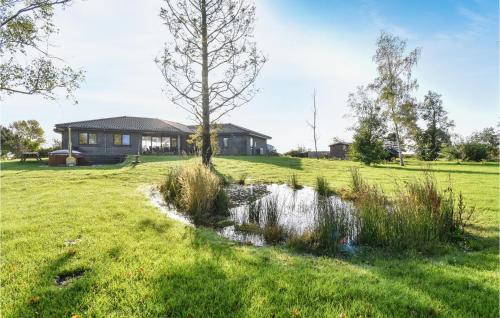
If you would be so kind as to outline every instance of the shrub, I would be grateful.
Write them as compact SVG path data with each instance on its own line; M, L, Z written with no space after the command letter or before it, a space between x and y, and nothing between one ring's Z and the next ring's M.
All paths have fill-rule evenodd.
M298 176L295 174L291 174L293 175L290 175L288 180L287 183L292 189L297 190L301 189L304 187L299 183Z
M354 136L354 140L350 148L350 156L353 160L362 162L367 165L379 163L386 157L386 152L385 152L382 139L377 136L373 134L369 127L361 126L355 134Z
M464 159L468 161L476 161L478 162L483 160L487 160L489 156L489 150L487 146L483 144L475 142L468 142L463 145L463 151Z
M297 157L304 158L308 157L308 151L306 148L298 146L297 149L293 149L289 151L284 153L285 156Z
M228 215L228 198L223 188L220 178L208 168L200 164L190 167L170 170L165 180L160 186L160 190L166 202L172 204L181 212L185 213L191 217L195 224L206 224L214 222L218 218Z
M315 189L318 195L323 196L329 196L332 192L332 190L331 190L327 180L323 177L322 176L318 176L316 179Z

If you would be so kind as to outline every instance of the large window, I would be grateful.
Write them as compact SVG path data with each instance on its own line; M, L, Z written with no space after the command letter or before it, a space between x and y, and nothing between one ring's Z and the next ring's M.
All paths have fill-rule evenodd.
M144 153L148 153L177 152L177 138L168 136L168 137L164 136L160 137L161 136L142 136L142 150Z
M130 135L128 134L114 134L113 141L114 145L130 146Z
M229 138L228 137L224 137L223 140L223 147L228 147L228 142Z
M161 145L163 150L165 151L169 151L171 146L171 137L162 137L161 140Z
M151 152L151 136L142 136L142 151L146 153Z
M97 134L95 133L89 133L85 132L83 133L79 133L79 144L82 145L93 145L97 144Z
M156 152L159 152L161 149L161 137L152 137L152 150Z

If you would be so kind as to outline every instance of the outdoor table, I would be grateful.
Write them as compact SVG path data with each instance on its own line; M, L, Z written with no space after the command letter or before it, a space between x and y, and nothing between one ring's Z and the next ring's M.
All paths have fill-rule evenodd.
M21 162L25 162L27 158L35 158L38 160L36 161L41 161L41 158L39 153L37 152L22 152L21 155Z

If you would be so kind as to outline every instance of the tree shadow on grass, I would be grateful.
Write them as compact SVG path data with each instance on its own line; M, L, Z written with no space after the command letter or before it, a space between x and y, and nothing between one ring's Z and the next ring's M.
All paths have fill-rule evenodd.
M220 264L210 259L197 259L194 263L177 267L173 271L169 271L159 276L154 283L158 294L155 298L160 299L163 309L156 315L167 317L233 317L240 316L242 294L245 289L245 279L241 277L230 278L224 271Z
M411 310L412 316L439 316L443 315L453 317L497 317L498 311L498 291L484 284L480 278L470 278L462 264L456 266L444 263L429 262L424 261L405 261L395 266L388 264L374 267L371 271L393 285L403 286L402 289L411 291L417 293L434 302L439 304L420 312Z
M165 219L166 220L156 221L150 218L143 218L138 224L138 228L143 231L148 230L153 230L160 234L165 232L171 227L171 223Z
M76 313L80 313L86 310L87 306L86 301L84 301L85 296L91 291L94 284L94 278L91 268L75 267L68 271L67 264L72 256L71 254L65 253L54 260L47 266L40 269L37 274L38 280L31 287L31 298L20 300L18 307L14 311L12 317L69 317ZM83 272L83 276L73 278L65 284L59 285L56 282L56 277L63 274L70 275L73 273L80 273Z
M137 164L133 164L133 159L127 158L124 162L116 164L108 164L84 166L69 167L63 166L48 166L47 160L37 161L32 161L20 162L20 160L15 160L1 161L0 164L1 170L10 171L57 171L64 172L71 171L100 170L117 170L126 167L135 168L143 164L152 163L165 162L186 161L194 158L190 156L162 156L146 155L140 157L141 163Z
M439 166L427 167L423 166L419 167L414 167L391 165L375 165L371 168L380 169L394 169L406 171L416 171L420 172L425 171L430 171L436 173L460 174L486 175L500 175L498 172L477 171L465 170L440 169Z
M303 170L301 158L289 157L284 156L280 157L274 156L224 156L223 158L227 160L241 161L244 162L256 164L269 165L277 166L283 168L298 170Z

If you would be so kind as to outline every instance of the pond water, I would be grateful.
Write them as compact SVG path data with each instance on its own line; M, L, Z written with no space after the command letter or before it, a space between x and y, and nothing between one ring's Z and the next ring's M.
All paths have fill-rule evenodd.
M230 202L230 217L231 225L215 229L222 236L235 241L261 246L268 244L261 231L270 222L277 225L288 232L300 235L307 231L313 231L321 214L320 210L325 204L335 211L343 211L345 217L352 219L352 203L342 201L338 196L319 197L313 188L307 187L295 190L285 184L245 185L230 185L226 189ZM151 188L149 195L152 203L171 218L192 226L191 220L166 204L158 190ZM350 246L353 234L345 239L345 245ZM320 199L323 205L317 204Z

